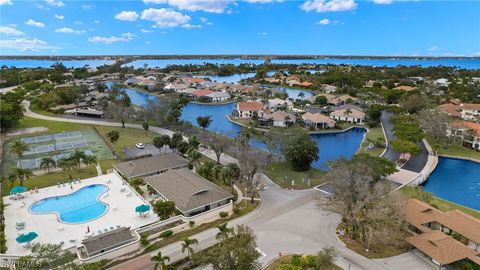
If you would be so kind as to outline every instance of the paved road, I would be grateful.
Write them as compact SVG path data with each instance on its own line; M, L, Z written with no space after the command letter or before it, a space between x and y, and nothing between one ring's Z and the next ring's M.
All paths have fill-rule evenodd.
M387 151L386 149L385 153L381 156L394 162L400 157L400 153L399 153L391 148L389 143L397 138L393 133L393 126L390 120L394 113L390 113L383 110L381 120L387 139L388 143ZM421 148L422 148L422 152L418 155L412 156L410 158L407 162L402 168L403 169L415 172L420 173L425 166L427 162L428 158L428 152L423 142L420 142L416 144Z
M277 257L279 252L286 253L315 253L325 246L333 246L337 249L339 257L336 263L346 269L383 270L387 269L398 270L402 269L417 270L431 269L429 265L417 260L415 256L408 254L402 256L409 258L399 260L395 257L386 259L380 261L367 259L348 249L336 238L335 230L341 216L330 214L316 206L314 198L318 193L313 189L301 191L291 191L281 189L262 174L258 176L267 188L261 193L262 203L258 209L248 215L239 218L231 222L230 227L242 224L250 226L254 231L257 238L258 247L264 255L261 259L261 263L265 264ZM119 123L92 120L74 119L69 119L40 115L29 111L29 102L24 102L26 116L45 120L119 127ZM150 259L151 254L156 254L159 250L134 259L112 268L130 270L153 269ZM217 229L213 228L202 232L194 236L199 241L198 250L214 245ZM181 244L177 242L160 249L163 255L169 256L173 262L186 256L181 252ZM156 133L171 135L172 131L158 127L151 127L150 130ZM222 155L221 163L237 162L233 157ZM143 129L141 125L127 124L125 127ZM210 151L204 151L207 156L215 158Z

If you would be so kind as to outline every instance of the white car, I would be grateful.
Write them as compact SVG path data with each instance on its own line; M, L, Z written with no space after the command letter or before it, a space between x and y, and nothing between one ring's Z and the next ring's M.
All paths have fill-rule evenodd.
M135 146L139 149L144 149L144 144L142 143L136 143Z

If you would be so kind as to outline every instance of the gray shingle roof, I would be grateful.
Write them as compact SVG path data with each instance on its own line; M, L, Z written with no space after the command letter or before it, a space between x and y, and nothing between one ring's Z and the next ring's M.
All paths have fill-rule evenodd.
M167 169L184 167L188 165L188 160L174 153L169 153L157 156L144 158L139 159L115 164L114 167L124 176L129 178L134 177L138 177L142 176L159 171L167 170Z
M234 197L231 194L204 178L185 168L184 169L174 170L170 170L160 175L151 176L144 179L147 183L169 200L175 202L175 206L182 212L187 212L215 202Z
M82 240L82 244L83 244L89 256L92 256L102 252L102 250L105 251L134 241L136 238L130 231L130 227L122 227L94 236Z

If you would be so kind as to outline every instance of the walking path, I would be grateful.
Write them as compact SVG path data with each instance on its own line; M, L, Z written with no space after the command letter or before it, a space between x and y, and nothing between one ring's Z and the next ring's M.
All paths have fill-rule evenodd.
M242 224L248 225L255 233L259 249L266 255L259 260L264 265L276 258L279 252L301 254L318 252L323 246L334 246L339 254L337 264L346 269L354 270L359 269L372 270L399 269L419 270L432 269L429 265L417 260L415 256L405 255L412 258L396 263L395 257L384 259L380 261L368 259L347 248L338 239L335 232L340 219L339 215L329 213L317 207L314 198L319 192L313 189L298 191L282 189L261 173L257 178L267 187L261 193L262 203L258 209L249 214L234 220L228 224L232 227ZM161 251L164 256L169 256L173 262L184 257L180 241L146 254L116 266L110 269L123 269L130 270L153 269L153 265L150 260L151 255ZM29 110L29 103L25 101L25 116L45 120L119 127L119 123L103 121L76 119L70 119L40 115ZM214 244L217 231L216 227L191 236L199 241L199 245L194 247L197 251L208 247ZM158 127L150 127L150 131L161 134L173 135L172 131ZM238 162L235 158L222 154L220 163L225 164L233 162ZM208 157L217 160L213 152L207 149L200 152ZM125 127L143 129L142 125L130 124Z

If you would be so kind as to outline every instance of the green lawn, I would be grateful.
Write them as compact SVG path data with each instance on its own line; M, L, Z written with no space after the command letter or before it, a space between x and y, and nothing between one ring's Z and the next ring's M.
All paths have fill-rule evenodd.
M400 190L403 195L407 198L416 198L426 202L442 211L448 211L452 210L457 209L466 213L472 216L480 219L480 212L473 209L462 206L442 199L434 196L432 196L430 201L427 201L428 195L427 193L422 191L421 188L415 188L406 186Z
M290 264L293 257L293 255L286 255L281 257L280 257L271 263L265 270L276 270L283 264ZM334 265L332 266L323 270L341 270L342 268L336 265ZM296 269L298 268L293 268Z
M311 181L310 188L322 183L325 173L319 170L311 168L309 171L301 172L297 172L292 169L290 163L286 162L274 162L267 165L264 172L269 178L283 188L304 189L309 188L307 181L310 177ZM292 180L294 180L295 184L294 186L290 185ZM304 179L302 184L302 178Z
M47 127L49 130L45 132L34 133L37 135L51 133L56 133L66 131L73 131L77 130L86 129L90 127L90 125L71 123L52 121L37 119L36 118L24 117L16 128L20 129L24 128L39 127ZM28 135L21 135L24 136L31 136L30 134Z
M361 153L366 153L372 156L380 156L384 150L384 148L380 147L369 150L367 148L371 141L375 144L375 142L380 142L385 145L385 140L382 127L380 125L379 127L369 128L369 130L366 134L365 139L362 143L361 147L359 151Z
M134 146L135 144L140 142L146 144L150 144L153 142L153 138L158 135L149 131L147 135L146 135L144 130L137 129L116 127L100 126L95 126L95 128L102 137L109 143L108 139L105 134L111 130L115 130L119 132L120 136L118 141L115 144L115 151L118 156L123 159L124 157L123 148Z
M439 146L438 153L441 155L446 155L459 157L470 158L480 160L480 152L474 150L457 144L452 144L447 147L448 148L440 147ZM435 139L428 137L426 138L431 147L434 148L437 143Z
M68 173L62 172L51 172L44 175L38 176L34 176L24 181L24 186L30 189L38 188L42 188L55 185L59 182L64 183L68 183L69 179ZM72 178L76 179L77 178L84 179L92 177L97 176L96 169L92 166L92 172L90 175L90 170L87 168L83 168L79 171L75 170L72 173ZM4 179L3 182L4 189L3 190L3 195L8 195L11 186L9 181ZM19 185L19 181L16 181L13 186Z
M102 170L103 174L106 174L108 170L113 168L113 164L115 164L119 162L118 160L113 159L110 159L106 160L102 160L98 161L99 164Z

